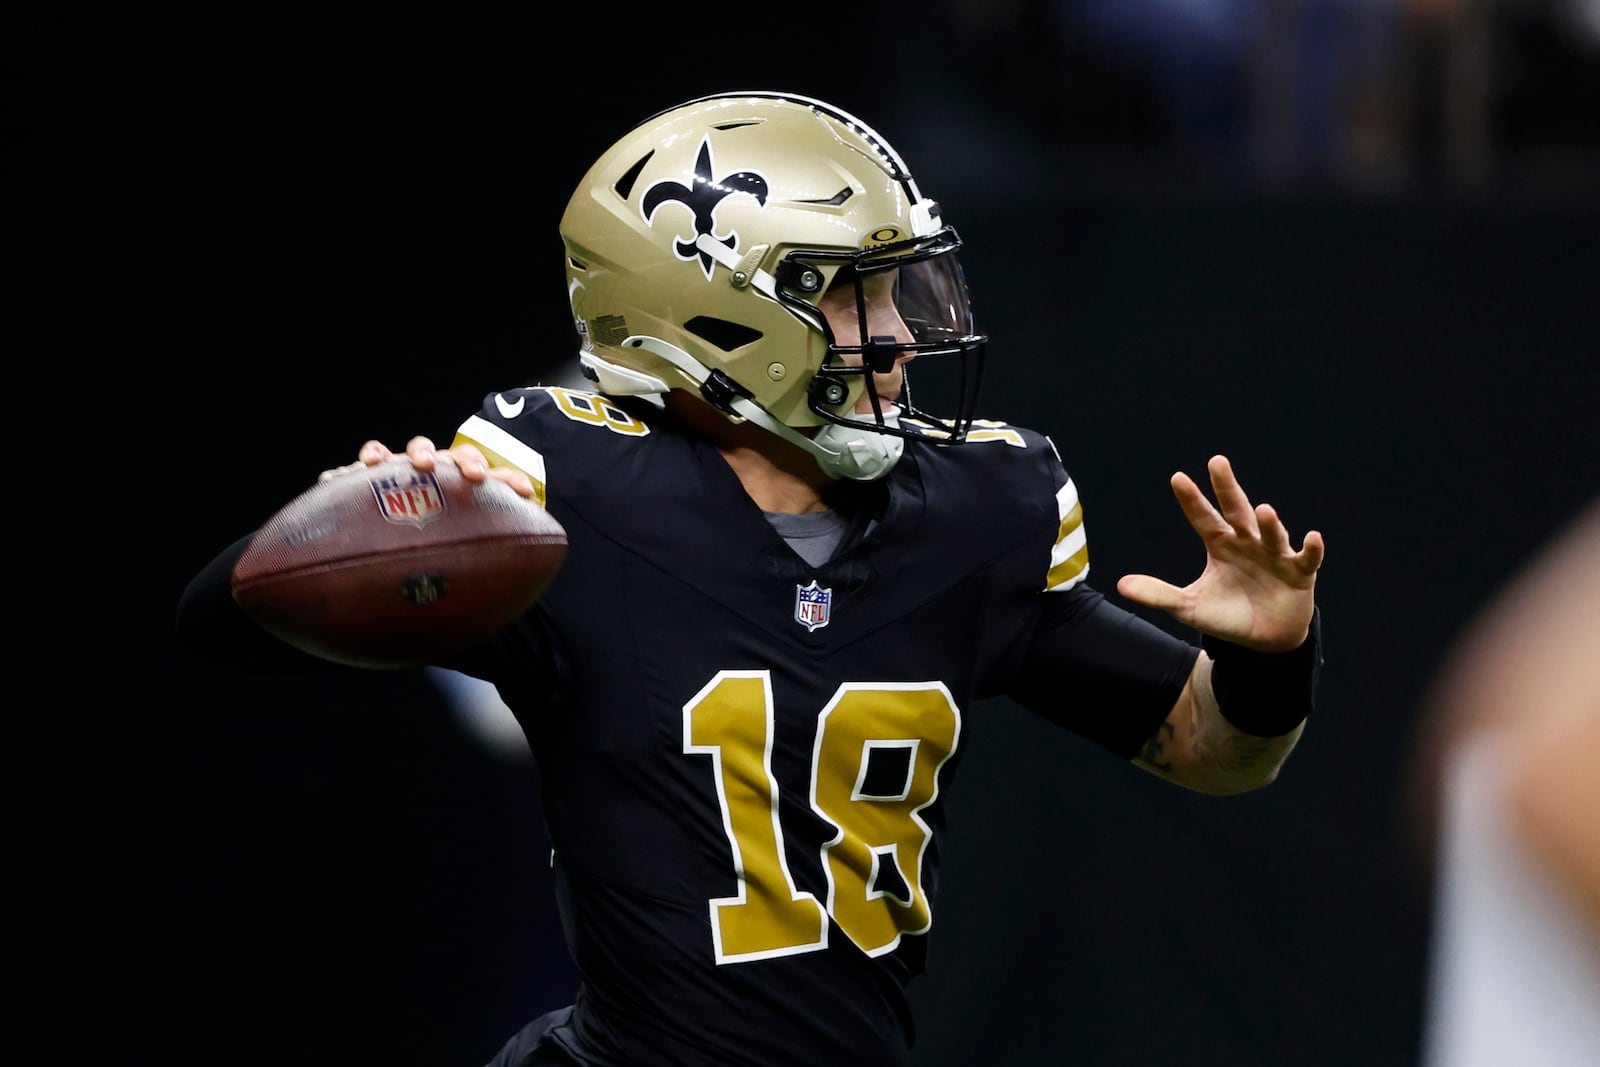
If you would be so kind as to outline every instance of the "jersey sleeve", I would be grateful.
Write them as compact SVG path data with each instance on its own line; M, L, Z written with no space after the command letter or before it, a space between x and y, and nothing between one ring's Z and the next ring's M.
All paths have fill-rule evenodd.
M571 502L597 484L604 484L608 458L603 443L649 436L650 428L621 404L594 392L557 386L531 386L486 394L478 411L460 422L451 445L475 444L492 467L515 467L530 477L534 502L549 510L570 531L577 526ZM571 657L566 654L562 632L546 608L552 589L526 615L487 641L443 665L495 683L514 707L543 707L562 700L571 682ZM575 571L575 560L570 554L563 571Z
M1080 583L1062 596L1047 596L1049 603L1007 694L1024 707L1099 744L1123 758L1132 758L1155 732L1180 695L1200 650L1112 602L1090 586Z
M548 506L546 465L543 453L529 437L537 429L538 421L530 407L548 401L545 393L534 388L489 394L484 400L479 412L466 418L457 429L452 446L467 443L477 446L491 466L515 467L528 475L533 485L535 501L542 507Z
M510 466L522 470L532 481L535 501L545 508L552 508L549 457L553 452L564 457L559 476L564 486L604 479L591 447L598 439L592 432L601 427L620 439L648 437L652 428L633 412L628 404L597 393L557 386L535 386L488 394L477 413L466 418L457 429L452 445L471 443L478 447L492 467Z
M1054 466L1057 485L1055 496L1058 519L1058 526L1044 585L1045 592L1060 593L1068 591L1086 579L1089 571L1089 556L1081 503L1076 485L1058 461Z
M1051 466L1058 523L1041 590L1041 614L1007 694L1027 709L1104 747L1123 758L1131 758L1155 732L1180 696L1200 649L1109 600L1089 584L1090 560L1083 506L1076 486L1051 442Z

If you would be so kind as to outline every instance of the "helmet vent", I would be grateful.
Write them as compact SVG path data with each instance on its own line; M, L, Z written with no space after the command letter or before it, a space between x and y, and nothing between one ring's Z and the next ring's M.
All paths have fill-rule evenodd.
M723 351L730 352L760 339L764 335L759 331L741 324L710 316L697 316L684 323L684 329Z
M654 149L642 157L622 174L614 185L614 189L621 198L625 200L630 196L633 187L643 169L654 155Z
M839 206L845 203L853 194L853 190L846 186L831 197L824 199L798 200L793 202L831 206Z
M719 131L727 131L753 125L758 125L758 123L753 121L738 121L714 126L713 128Z

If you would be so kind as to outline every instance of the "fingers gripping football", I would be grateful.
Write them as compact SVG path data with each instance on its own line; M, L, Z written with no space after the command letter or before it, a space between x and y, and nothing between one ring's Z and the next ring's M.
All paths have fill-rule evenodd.
M491 467L479 449L471 444L463 443L446 450L438 450L430 438L418 436L409 440L404 454L419 471L435 471L440 457L455 464L464 480L477 485L488 479L501 481L524 498L534 498L534 485L526 473L514 467ZM319 482L360 471L367 467L391 461L398 457L396 453L380 441L370 439L359 449L357 461L320 472Z

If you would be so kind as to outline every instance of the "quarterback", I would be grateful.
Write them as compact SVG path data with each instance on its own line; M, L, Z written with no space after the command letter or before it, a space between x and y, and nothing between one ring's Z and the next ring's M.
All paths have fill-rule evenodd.
M537 759L568 948L583 977L570 1005L536 1016L495 1055L493 1065L905 1064L915 1037L906 994L938 929L941 844L970 719L986 698L1005 697L1175 785L1217 795L1250 791L1273 781L1311 714L1321 653L1314 588L1324 542L1313 530L1297 546L1271 505L1251 502L1224 456L1209 461L1209 494L1182 472L1170 487L1206 553L1203 572L1185 587L1139 573L1117 581L1121 597L1165 612L1197 636L1186 642L1115 604L1091 584L1089 543L1076 485L1048 436L976 413L988 342L973 320L955 231L895 151L864 122L819 100L778 92L733 92L687 102L639 123L600 157L576 189L559 224L586 388L539 386L492 391L445 448L417 436L402 451L420 471L455 463L469 479L499 478L547 508L566 530L571 548L549 591L518 621L443 665L493 683L516 716ZM179 629L206 659L245 670L331 669L256 628L228 598L232 545L192 580L180 608ZM357 459L371 465L401 454L370 440Z

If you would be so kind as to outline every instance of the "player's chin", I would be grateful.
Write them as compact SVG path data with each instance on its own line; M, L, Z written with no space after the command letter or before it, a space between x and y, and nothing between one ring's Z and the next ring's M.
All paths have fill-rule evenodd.
M868 421L874 420L880 411L885 419L897 418L903 413L896 401L880 395L878 399L879 404L878 412L875 412L870 399L865 398L856 405L855 415Z

